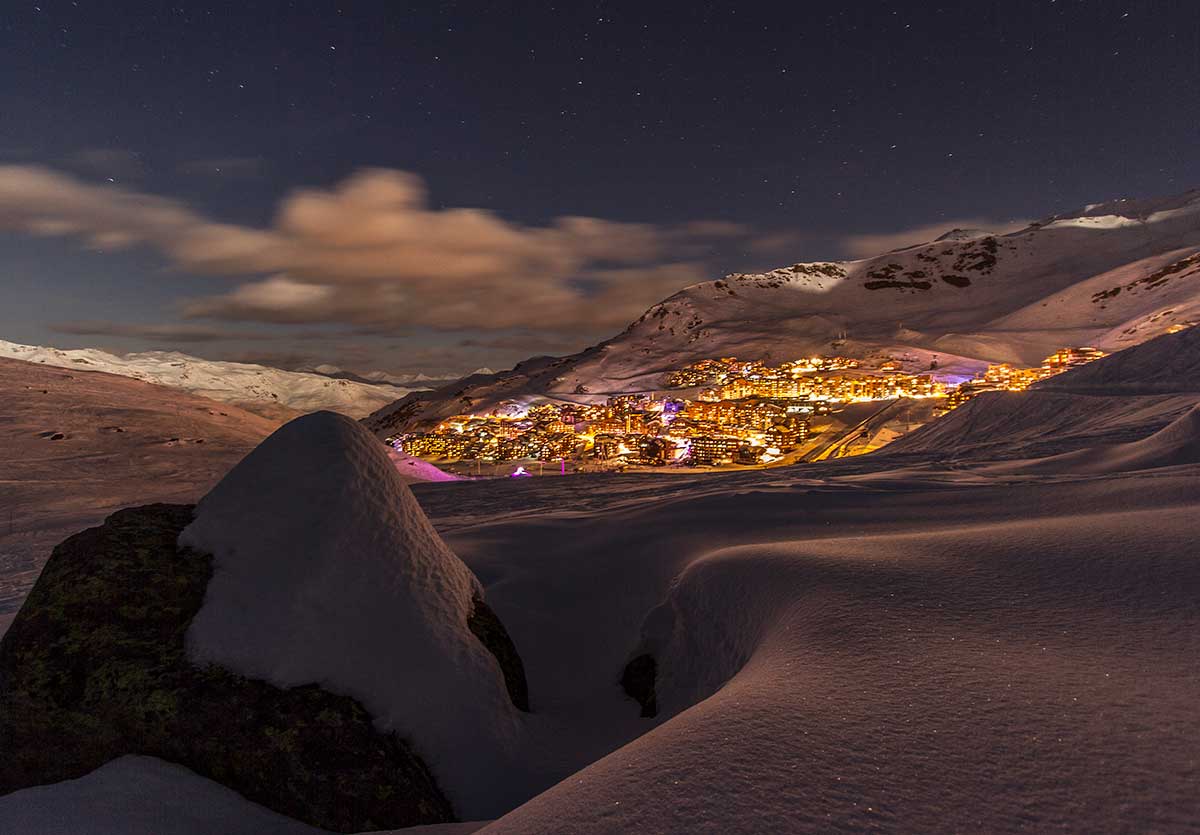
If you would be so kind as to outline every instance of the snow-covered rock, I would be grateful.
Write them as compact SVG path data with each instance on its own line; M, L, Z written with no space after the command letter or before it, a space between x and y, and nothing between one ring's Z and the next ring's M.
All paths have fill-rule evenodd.
M357 417L366 415L422 386L401 387L333 378L317 373L293 372L259 365L208 360L173 352L154 351L117 355L93 348L66 350L0 341L0 356L8 358L84 371L99 371L133 378L186 391L200 396L270 413L281 408L293 412L307 412L326 409Z
M478 580L439 538L378 440L354 420L323 411L287 423L236 466L198 505L194 522L181 534L180 544L214 555L215 570L205 601L188 630L189 656L199 663L214 662L245 675L286 686L314 683L361 700L382 728L410 737L461 815L473 816L493 777L505 769L520 722L497 662L467 625L482 591Z
M57 547L0 647L0 793L76 778L127 754L147 754L182 764L268 808L310 824L343 831L453 821L455 812L426 764L408 740L380 729L361 702L314 684L284 688L215 664L194 665L187 656L185 634L205 599L213 569L213 556L177 546L180 534L193 520L193 506L160 504L120 510L98 527L75 534Z

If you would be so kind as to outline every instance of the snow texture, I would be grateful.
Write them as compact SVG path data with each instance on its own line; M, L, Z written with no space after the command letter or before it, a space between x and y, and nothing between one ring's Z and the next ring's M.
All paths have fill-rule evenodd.
M198 505L194 522L180 535L180 544L214 555L214 575L187 637L190 657L284 686L314 683L361 700L381 727L411 739L460 814L472 815L488 794L488 775L503 771L518 722L496 662L466 626L473 598L483 594L477 579L438 537L379 441L356 422L334 413L319 412L288 422L237 465Z

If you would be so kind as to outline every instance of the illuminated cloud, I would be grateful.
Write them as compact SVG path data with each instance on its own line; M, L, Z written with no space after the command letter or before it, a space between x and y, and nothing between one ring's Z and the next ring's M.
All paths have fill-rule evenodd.
M946 220L894 232L853 234L841 239L841 247L848 256L855 259L869 258L894 250L932 241L954 229L979 230L995 234L1004 234L1028 227L1029 222L1024 220L1002 221L975 217Z
M701 221L672 226L613 222L589 217L563 216L542 227L516 224L480 208L430 209L423 180L408 172L380 169L362 170L331 189L299 189L282 199L272 226L257 228L215 222L177 201L108 185L96 185L36 166L0 166L0 227L42 235L71 235L103 250L144 245L158 250L176 266L192 273L247 277L247 281L229 292L192 300L183 311L188 317L299 324L338 323L383 330L417 326L448 330L528 327L559 332L602 331L626 324L661 297L710 276L700 260L716 242L750 236L745 227L721 221Z

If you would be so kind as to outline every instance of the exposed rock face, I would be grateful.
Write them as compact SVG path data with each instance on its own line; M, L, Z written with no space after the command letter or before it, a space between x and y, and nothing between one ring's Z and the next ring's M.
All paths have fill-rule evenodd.
M625 668L620 682L625 693L641 705L641 717L646 718L656 717L658 711L655 686L657 671L657 662L651 654L641 654L632 659Z
M470 630L496 659L502 671L507 691L515 707L527 713L530 709L528 690L523 663L507 631L493 610L481 599L477 597L473 599L473 607L466 624Z
M203 600L212 574L212 557L175 544L194 515L190 506L154 505L115 512L103 525L75 535L57 547L0 648L0 793L81 776L124 754L146 754L179 763L271 809L322 828L343 831L375 830L454 820L453 810L423 761L400 735L380 731L358 700L329 692L314 684L283 688L212 665L198 666L188 661L183 638Z

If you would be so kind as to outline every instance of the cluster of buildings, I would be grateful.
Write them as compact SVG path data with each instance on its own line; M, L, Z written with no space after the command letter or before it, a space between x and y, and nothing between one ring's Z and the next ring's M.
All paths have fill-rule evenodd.
M772 366L757 362L742 361L732 357L700 361L667 375L663 383L671 388L689 388L704 387L697 396L702 401L742 400L748 398L783 400L807 399L820 401L847 402L889 399L900 397L930 397L943 395L944 391L931 375L912 375L901 373L897 362L889 361L880 366L877 373L858 373L859 360L836 356L807 358Z
M901 398L941 397L948 411L984 390L1020 391L1039 380L1105 355L1095 348L1065 348L1046 358L1040 368L1019 368L1004 364L989 366L984 374L948 391L929 374L904 374L895 360L872 367L872 373L860 372L857 360L841 357L813 357L773 366L731 358L707 359L670 373L663 382L678 395L687 389L694 399L670 395L627 394L610 397L602 404L547 402L530 407L523 416L459 415L444 420L430 431L401 435L390 440L405 452L421 458L499 462L532 459L544 461L591 460L618 466L714 465L729 464L758 465L782 460L808 440L811 416L828 413L832 404Z
M652 398L646 395L622 395L609 398L604 404L545 403L531 407L523 417L460 415L443 421L431 431L398 436L391 441L408 454L426 458L497 461L531 458L546 461L589 458L613 463L658 466L673 464L708 465L729 463L760 464L777 460L808 439L809 425L806 415L829 409L827 404L798 405L753 398L737 402L710 402Z
M945 410L950 410L966 402L973 397L986 391L1023 391L1036 382L1104 357L1106 353L1094 347L1063 348L1045 358L1040 367L1023 368L1005 364L990 365L982 375L963 383L949 393L944 405Z
M642 466L743 464L754 465L779 461L808 440L811 415L827 413L832 403L940 395L940 386L928 375L907 375L894 368L879 376L857 372L859 361L843 357L811 357L775 366L730 357L703 360L666 375L667 389L702 389L691 398L639 394L615 395L602 404L545 403L530 407L523 417L460 415L447 419L431 431L404 435L391 440L407 453L426 458L491 461L584 459Z
M740 379L767 380L789 380L815 372L833 372L859 368L858 360L842 357L815 357L800 359L777 366L768 366L760 361L742 361L732 356L718 359L705 359L670 373L664 378L664 384L667 388L680 389L714 385L722 386Z

